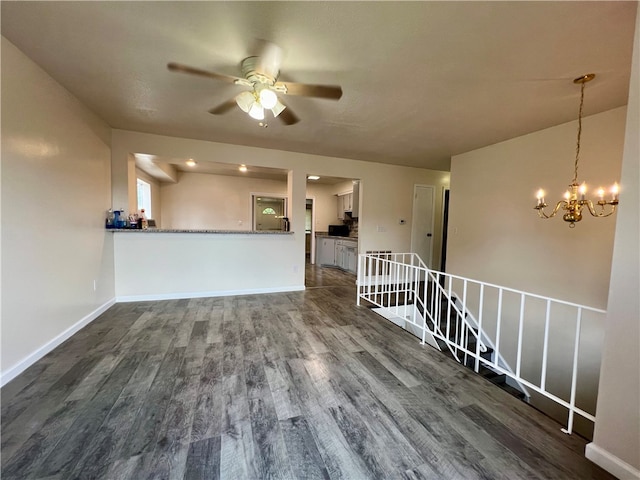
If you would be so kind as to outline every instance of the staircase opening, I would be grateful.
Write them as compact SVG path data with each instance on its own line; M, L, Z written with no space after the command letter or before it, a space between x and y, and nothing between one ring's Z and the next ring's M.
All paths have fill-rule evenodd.
M575 427L579 433L589 439L595 419L595 401L588 392L597 392L598 375L585 375L585 371L599 371L599 363L593 368L593 359L584 354L595 340L586 324L603 323L607 312L589 307L477 281L428 269L415 253L384 252L366 252L359 256L357 305L364 303L385 318L419 338L422 344L429 344L513 395L527 402L565 425L564 433L572 433Z

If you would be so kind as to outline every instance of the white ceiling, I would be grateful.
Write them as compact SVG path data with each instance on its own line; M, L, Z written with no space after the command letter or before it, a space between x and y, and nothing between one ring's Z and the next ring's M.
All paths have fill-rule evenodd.
M196 165L190 166L186 163L188 159L172 158L146 154L134 154L135 163L136 167L162 182L166 182L173 183L177 182L177 178L167 174L166 170L158 167L167 164L171 165L173 169L179 172L196 173L204 173L208 174L272 180L283 182L287 182L288 171L284 169L246 165L246 170L240 170L239 165L228 163L220 163L208 161L196 162ZM307 181L314 183L328 185L334 185L347 180L347 179L339 177L322 176L317 179Z
M580 89L570 80L592 71L598 76L586 89L585 114L589 115L627 104L636 2L333 2L1 2L1 33L114 128L214 141L446 170L452 155L576 119ZM251 54L257 38L275 42L286 51L280 79L287 81L341 85L344 93L340 101L289 96L285 99L302 121L289 127L272 120L265 130L237 108L223 116L210 115L206 110L234 96L242 88L213 80L167 71L166 64L171 61L238 76L240 60Z

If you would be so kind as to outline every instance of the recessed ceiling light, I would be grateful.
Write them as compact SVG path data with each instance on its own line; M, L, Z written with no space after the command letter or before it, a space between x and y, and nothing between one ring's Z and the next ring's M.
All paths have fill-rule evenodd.
M315 175L310 175L306 178L309 180L319 180L320 178L319 176Z
M197 163L196 161L192 159L187 159L189 160L186 160L185 164L190 167L194 167L198 164Z
M248 169L247 169L246 165L243 164L239 166L239 171L243 172L247 172Z

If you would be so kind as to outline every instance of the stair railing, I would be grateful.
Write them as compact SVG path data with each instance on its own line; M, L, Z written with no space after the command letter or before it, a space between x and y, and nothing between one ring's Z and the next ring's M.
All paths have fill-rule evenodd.
M479 302L478 306L479 320L469 308L468 295L468 279L464 279L461 298L453 289L452 284L453 277L438 271L428 270L429 286L436 307L446 303L447 309L446 315L447 323L446 332L449 339L453 336L449 334L449 325L452 318L456 320L455 324L456 330L453 339L461 339L457 341L445 340L451 350L455 351L454 355L457 360L467 366L473 361L473 371L479 374L481 365L495 372L506 375L510 379L506 382L521 392L528 402L530 394L525 385L517 379L512 369L483 327L484 299L484 290L486 283L476 282L479 286ZM435 316L441 323L443 317L440 311L436 311ZM491 352L492 359L482 355L487 352ZM468 347L471 342L473 350Z
M458 361L468 366L471 361L477 373L481 365L506 376L514 383L553 401L568 411L567 427L561 431L572 434L575 414L595 423L595 396L599 363L590 367L596 371L592 378L585 378L580 390L593 392L588 411L577 406L581 343L587 321L591 327L600 328L607 313L603 310L431 270L413 253L368 252L359 255L357 304L361 306L361 300L404 316L413 327L422 333L422 344L430 334L444 344ZM550 381L549 370L568 372L569 382ZM562 352L571 352L566 360L556 358L559 344ZM589 344L594 344L594 336L590 330L586 336ZM488 358L482 355L490 347L494 353ZM550 358L552 342L554 353L553 363ZM513 370L505 358L516 365ZM537 337L532 336L530 330L539 333Z

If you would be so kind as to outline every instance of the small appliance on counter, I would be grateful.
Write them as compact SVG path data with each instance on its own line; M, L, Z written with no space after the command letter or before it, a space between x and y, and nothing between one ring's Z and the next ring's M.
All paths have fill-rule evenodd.
M350 226L342 224L344 225L329 225L328 228L328 235L331 236L335 236L348 237L349 235L349 227Z

